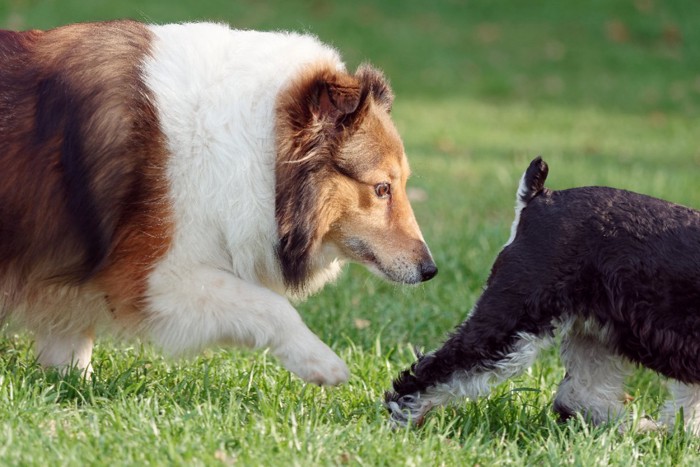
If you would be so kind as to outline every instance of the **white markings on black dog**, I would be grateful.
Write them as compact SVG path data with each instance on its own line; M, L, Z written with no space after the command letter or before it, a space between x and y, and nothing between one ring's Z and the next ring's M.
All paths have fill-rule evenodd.
M516 202L516 217L509 240L495 261L485 289L467 320L461 324L439 349L420 358L395 380L393 390L386 395L386 403L395 423L421 423L429 408L466 397L472 399L487 395L492 385L523 372L534 360L538 349L557 333L562 335L561 357L567 372L555 396L554 410L564 418L579 414L596 424L621 420L624 430L629 425L624 401L623 382L632 364L644 366L671 378L672 401L666 404L661 417L664 424L671 425L682 408L684 426L697 435L700 431L700 297L700 212L651 197L612 188L590 187L554 191L544 188L548 167L539 157L532 162L520 182ZM657 426L653 421L643 420L634 428L646 430Z

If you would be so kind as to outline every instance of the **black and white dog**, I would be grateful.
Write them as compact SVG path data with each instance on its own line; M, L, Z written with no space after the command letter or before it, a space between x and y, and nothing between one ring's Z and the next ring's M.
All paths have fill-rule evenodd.
M558 332L562 337L561 356L567 373L559 386L552 408L564 419L578 413L598 424L623 417L623 380L634 363L654 370L671 379L670 389L673 397L662 410L662 423L673 423L678 409L683 409L685 427L696 434L700 434L700 211L624 190L602 187L588 187L554 191L543 187L549 169L540 157L531 162L521 180L516 200L516 214L509 240L495 261L485 289L468 319L457 328L441 348L420 358L394 381L393 392L386 393L386 403L394 422L420 424L429 409L460 397L476 398L488 394L490 386L521 373L532 364L538 352ZM644 419L638 428L647 429L658 425Z

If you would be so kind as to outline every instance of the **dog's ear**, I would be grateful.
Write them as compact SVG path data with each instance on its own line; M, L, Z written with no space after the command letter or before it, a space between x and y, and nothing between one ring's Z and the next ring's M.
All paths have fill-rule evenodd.
M302 292L311 270L311 257L320 239L319 234L324 204L328 197L318 189L327 185L326 180L335 169L332 164L333 157L346 136L356 129L369 109L368 103L372 101L389 110L393 96L382 73L366 65L359 68L354 76L330 67L305 75L282 94L278 103L277 123L276 196L275 204L279 241L277 252L285 283L292 290Z
M310 108L311 112L317 119L328 121L335 123L342 121L344 117L356 111L360 103L361 95L361 86L358 79L344 73L323 73L316 81L312 87L310 98Z
M303 292L311 267L311 257L318 242L322 208L327 197L325 193L319 191L332 170L330 162L348 128L356 119L363 97L363 90L359 79L346 73L329 68L305 76L283 93L278 103L277 118L276 198L275 205L279 239L277 252L285 283L294 292Z
M358 68L355 75L369 95L371 95L375 102L381 106L390 113L394 99L394 95L386 78L382 72L368 64L364 63Z

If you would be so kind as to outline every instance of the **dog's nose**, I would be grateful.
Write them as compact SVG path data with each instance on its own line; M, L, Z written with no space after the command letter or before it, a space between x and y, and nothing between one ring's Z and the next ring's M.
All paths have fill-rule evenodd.
M435 264L432 260L427 260L422 262L420 266L421 278L423 282L431 279L437 274L438 270Z

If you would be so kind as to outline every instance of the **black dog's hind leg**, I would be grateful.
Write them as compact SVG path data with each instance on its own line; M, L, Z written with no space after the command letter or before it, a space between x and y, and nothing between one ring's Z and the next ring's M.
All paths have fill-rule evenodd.
M665 404L661 412L661 420L663 424L669 427L674 426L679 410L682 410L684 428L688 431L696 436L700 436L700 384L685 384L674 380L670 380L668 386L672 397Z
M460 397L474 399L488 394L493 385L519 374L532 364L539 350L550 341L552 326L549 319L539 325L529 314L524 296L497 286L488 288L481 297L469 319L459 326L441 348L434 352L421 357L410 370L404 371L394 383L394 391L386 394L385 402L395 421L402 424L411 422L419 424L429 409Z
M554 411L564 420L579 413L596 425L619 419L624 411L624 380L630 371L630 366L624 359L609 348L605 335L606 331L598 326L580 319L573 319L562 326L561 360L566 370L566 375L559 385L553 406Z
M625 431L633 428L639 432L657 431L662 425L647 417L639 418L633 426L633 415L627 411L624 405L624 378L630 374L632 366L629 361L614 351L611 347L608 331L591 321L579 318L570 320L561 326L562 343L561 348L561 358L566 370L566 375L562 380L557 391L553 405L553 409L563 420L578 414L589 420L596 425L612 421L621 421L620 430ZM667 408L673 403L668 402Z

